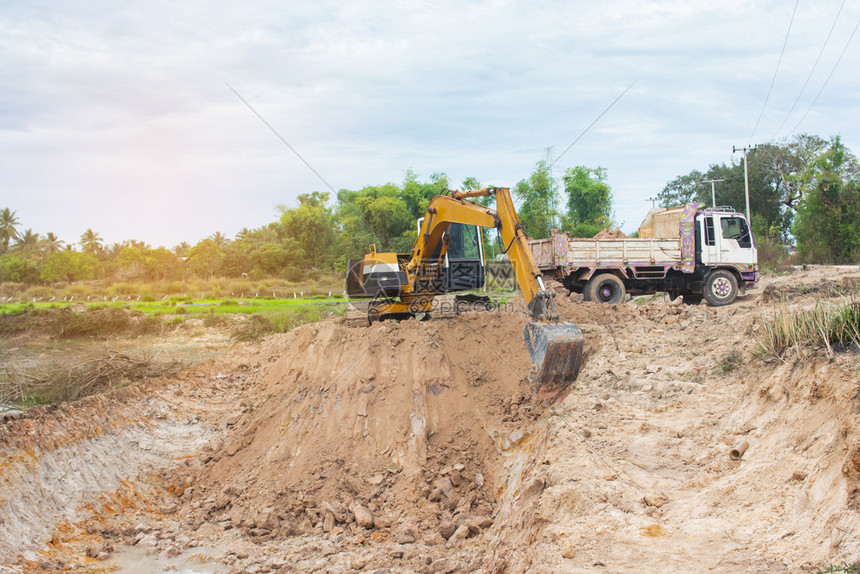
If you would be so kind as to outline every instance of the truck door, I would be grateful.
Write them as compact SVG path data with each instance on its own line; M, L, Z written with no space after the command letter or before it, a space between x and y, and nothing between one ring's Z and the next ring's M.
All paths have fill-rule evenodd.
M716 227L719 250L719 262L725 264L753 264L757 262L757 256L751 233L745 218L735 215L723 215L719 218L719 227Z
M714 266L720 263L720 247L718 246L715 219L713 215L702 216L701 235L702 233L701 242L702 247L701 252L701 262L706 265L710 266Z

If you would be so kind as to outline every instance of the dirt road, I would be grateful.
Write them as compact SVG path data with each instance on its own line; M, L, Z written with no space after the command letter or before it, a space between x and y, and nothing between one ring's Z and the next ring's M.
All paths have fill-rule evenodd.
M212 361L173 379L151 381L61 407L39 408L3 420L0 429L0 563L20 572L129 570L129 556L148 559L150 570L265 572L797 572L836 562L860 560L860 519L857 514L860 455L857 352L812 353L800 360L766 362L754 354L759 325L781 306L802 310L857 284L860 269L828 267L772 278L731 307L684 306L661 298L609 307L558 297L560 315L580 326L586 337L586 359L578 381L567 397L552 405L541 404L527 386L528 358L519 334L526 320L521 308L431 321L376 324L366 329L347 328L340 319L308 325ZM736 461L729 452L745 442L749 446Z

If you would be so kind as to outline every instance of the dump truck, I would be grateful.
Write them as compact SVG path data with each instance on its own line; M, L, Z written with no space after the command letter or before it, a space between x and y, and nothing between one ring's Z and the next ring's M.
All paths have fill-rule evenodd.
M758 280L758 266L756 245L746 217L729 206L703 208L701 203L693 202L682 206L651 209L640 226L637 238L589 239L572 238L567 234L553 230L550 238L529 240L529 247L538 266L544 274L559 281L572 292L582 293L585 300L603 303L621 303L627 294L635 295L667 292L673 299L681 295L686 304L699 304L704 299L712 306L728 305L735 301L736 297L755 287Z
M463 191L454 190L431 199L421 222L418 237L409 253L378 252L373 245L362 258L349 260L346 288L350 300L368 300L365 324L391 319L428 319L434 311L434 300L437 296L458 290L483 286L484 268L479 227L497 229L513 268L519 288L527 305L530 318L522 333L532 362L531 377L543 394L564 390L575 380L580 369L583 343L582 333L576 325L562 321L554 306L555 291L545 288L541 270L537 267L508 188L494 187ZM471 200L480 197L495 198L496 210Z

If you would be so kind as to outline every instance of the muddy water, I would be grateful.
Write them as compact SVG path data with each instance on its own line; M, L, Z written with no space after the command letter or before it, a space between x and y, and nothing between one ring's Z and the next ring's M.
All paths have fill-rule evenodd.
M105 562L105 566L116 568L115 572L122 574L149 574L153 572L166 571L176 572L180 574L219 574L227 572L228 568L219 561L224 552L210 547L198 547L186 549L181 555L170 558L159 558L154 554L148 554L146 550L135 547L123 545Z

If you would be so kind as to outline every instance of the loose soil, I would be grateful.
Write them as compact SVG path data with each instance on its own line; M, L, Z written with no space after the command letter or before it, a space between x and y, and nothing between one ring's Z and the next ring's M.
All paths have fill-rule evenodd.
M363 328L348 327L342 318L305 326L211 360L170 379L151 380L63 406L34 408L0 422L0 563L19 572L128 570L129 557L147 556L153 569L236 572L796 572L860 558L860 445L857 353L809 353L802 359L764 361L754 354L758 324L784 306L799 310L854 289L860 270L856 266L810 268L770 279L730 307L687 306L658 295L641 304L601 305L558 294L555 301L562 317L580 326L586 338L585 363L570 393L548 405L531 392L527 378L529 362L520 334L527 320L519 298L499 310L420 322L388 322ZM736 461L729 453L745 442L748 447Z

